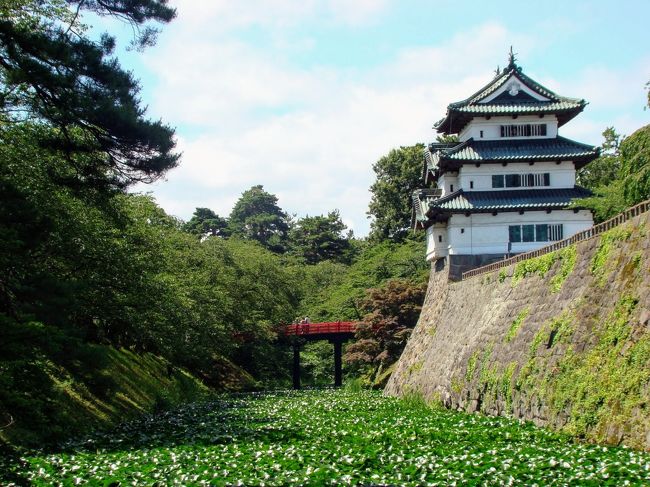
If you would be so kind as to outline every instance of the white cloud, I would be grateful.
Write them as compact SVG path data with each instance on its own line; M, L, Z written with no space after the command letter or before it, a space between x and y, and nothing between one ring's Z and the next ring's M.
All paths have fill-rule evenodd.
M157 47L147 53L144 60L157 79L151 110L169 123L194 128L180 131L179 148L184 152L180 167L169 173L167 182L157 183L152 189L165 210L187 219L196 207L209 207L226 216L241 192L255 184L263 184L266 190L278 196L280 206L290 213L317 215L338 208L344 221L362 236L368 232L367 207L370 197L368 189L374 178L371 165L393 147L434 140L433 123L444 114L447 103L467 97L488 82L497 64L503 65L508 47L515 44L521 60L542 47L531 35L512 32L499 23L489 22L458 34L439 45L404 49L381 65L364 70L327 67L301 67L292 62L290 53L295 51L294 39L286 40L280 32L274 47L256 45L224 32L250 26L278 30L325 12L333 19L348 24L371 21L385 11L389 2L365 0L350 3L337 0L296 2L285 0L242 2L178 0L179 18ZM559 93L593 98L591 108L609 99L606 95L613 82L628 89L629 77L588 67L581 76L572 82L548 80ZM583 115L567 134L598 144L588 134L603 132L598 123ZM298 38L299 49L310 49L313 40ZM628 103L629 94L621 94L617 101Z
M370 196L368 189L373 180L372 164L393 147L432 140L435 136L430 126L443 114L447 103L466 96L488 81L494 59L501 58L511 35L499 24L486 24L436 47L405 50L386 64L367 70L304 69L270 57L249 45L232 41L198 40L192 35L163 45L164 55L159 52L147 58L148 66L159 79L152 109L166 119L202 128L200 134L185 134L178 144L184 155L181 166L169 174L167 183L157 185L155 191L164 207L188 219L194 206L208 206L206 201L197 201L190 207L183 188L195 187L194 196L213 192L222 196L212 198L216 211L226 215L241 192L254 184L264 184L266 189L278 196L280 205L290 213L315 215L339 208L343 218L360 234L366 234L368 226L366 212ZM331 7L344 8L334 2Z
M244 2L234 2L230 0L176 0L171 3L177 10L176 31L186 29L194 33L207 32L211 34L227 32L250 27L261 27L267 29L280 29L294 26L308 19L318 19L322 22L342 23L353 26L372 22L381 14L385 12L391 0L267 0L248 0Z

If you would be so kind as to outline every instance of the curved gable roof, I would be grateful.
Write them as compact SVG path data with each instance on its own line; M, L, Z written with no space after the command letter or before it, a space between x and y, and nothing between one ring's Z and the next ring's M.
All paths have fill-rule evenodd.
M586 105L585 100L560 96L537 82L523 73L521 68L512 59L507 68L488 83L468 98L448 105L446 116L433 126L439 132L448 134L457 133L474 117L479 116L532 114L556 114L560 126L569 121L584 109ZM520 87L510 94L507 87L511 85L510 80L520 83Z

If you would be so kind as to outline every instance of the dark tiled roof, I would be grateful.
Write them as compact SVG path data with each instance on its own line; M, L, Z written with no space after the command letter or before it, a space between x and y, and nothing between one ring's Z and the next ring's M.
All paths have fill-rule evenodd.
M558 136L559 137L544 139L500 140L478 141L471 139L452 148L441 150L440 160L477 162L500 161L527 161L593 159L598 157L599 152L598 148Z
M457 109L458 112L481 116L482 115L504 115L537 114L545 114L565 112L582 108L578 102L562 101L558 102L553 102L502 104L484 104L463 106Z
M557 114L559 126L567 122L583 110L586 105L585 100L560 96L527 76L522 71L513 61L506 69L487 84L467 99L449 104L446 116L433 126L440 132L447 133L459 133L472 117L479 116L529 114ZM502 94L486 103L481 103L484 99L490 96L505 84L512 75L533 92L549 100L539 100L521 91L517 94L511 95Z
M546 188L542 189L535 189L529 188L514 190L492 191L467 191L459 190L442 198L434 199L424 196L420 206L426 207L426 215L429 216L434 213L480 212L525 210L563 208L567 207L572 200L590 196L592 192L577 186L573 188L559 189Z

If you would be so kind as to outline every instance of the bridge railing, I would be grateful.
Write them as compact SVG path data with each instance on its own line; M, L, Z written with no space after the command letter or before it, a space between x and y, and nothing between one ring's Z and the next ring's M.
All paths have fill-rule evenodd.
M284 335L303 335L324 334L347 333L354 333L356 330L356 322L347 322L339 321L337 322L309 323L303 324L295 324L287 325L284 329Z
M516 255L516 256L468 271L462 274L462 280L463 280L497 270L525 260L547 254L569 246L577 242L587 240L595 237L633 218L650 210L650 200L647 200L630 208L616 216L608 220L576 234L566 239L558 241L554 243L536 250Z

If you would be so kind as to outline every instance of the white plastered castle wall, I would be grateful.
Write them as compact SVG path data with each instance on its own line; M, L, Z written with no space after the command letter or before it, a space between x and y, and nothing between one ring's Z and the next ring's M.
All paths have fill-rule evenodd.
M443 190L441 196L444 196L450 193L462 188L462 184L460 184L458 176L460 174L456 172L450 172L443 174L438 180L437 187Z
M502 212L495 215L488 213L471 214L467 216L463 214L455 214L451 216L447 224L439 223L427 228L427 261L451 255L507 254L509 249L509 226L520 224L562 224L565 238L593 226L592 214L586 210L554 210L549 213L545 211L526 211L521 214L517 212ZM520 253L535 250L552 242L516 242L511 244L510 253Z
M535 162L532 166L528 163L508 163L505 167L498 163L482 164L477 168L476 165L468 164L463 165L458 174L459 189L467 191L498 191L520 189L507 187L501 188L492 188L492 175L503 174L515 174L546 173L550 173L550 186L546 188L573 188L575 185L575 167L572 161L564 161L559 164L555 162Z
M446 223L437 223L427 228L426 233L427 250L426 253L426 260L429 261L447 256L449 252L449 245L447 225Z
M473 119L459 134L459 139L463 142L472 138L475 140L522 140L522 137L501 137L501 126L515 124L538 124L543 123L547 125L547 132L546 136L534 136L526 137L526 139L539 139L556 138L558 134L558 123L555 115L545 115L541 117L538 115L526 115L515 118L511 116L500 116L490 117L489 120L484 117Z

